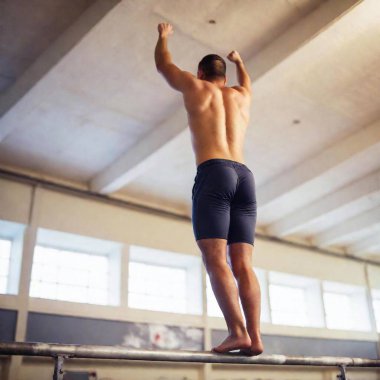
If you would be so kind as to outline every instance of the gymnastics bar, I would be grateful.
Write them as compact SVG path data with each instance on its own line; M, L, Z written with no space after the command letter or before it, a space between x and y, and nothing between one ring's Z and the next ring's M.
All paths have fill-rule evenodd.
M300 366L311 366L338 367L341 373L339 376L341 380L346 380L346 367L375 367L380 368L380 359L373 359L323 356L319 357L275 355L263 355L251 357L235 354L218 354L210 352L196 351L147 350L128 348L117 346L77 345L13 342L15 343L0 343L0 355L12 355L35 356L51 357L55 358L55 368L53 380L61 380L63 377L63 370L62 370L64 359L69 358L115 359L145 361L176 362L188 362L228 364L261 365Z

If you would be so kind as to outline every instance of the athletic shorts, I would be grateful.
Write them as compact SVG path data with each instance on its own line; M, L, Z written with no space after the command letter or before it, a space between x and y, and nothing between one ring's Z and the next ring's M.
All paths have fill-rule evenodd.
M210 159L200 164L197 168L197 172L192 190L192 221L194 234L196 240L211 238L217 238L226 239L228 244L242 242L254 245L254 239L257 211L254 176L247 166L241 163L235 161L224 159Z

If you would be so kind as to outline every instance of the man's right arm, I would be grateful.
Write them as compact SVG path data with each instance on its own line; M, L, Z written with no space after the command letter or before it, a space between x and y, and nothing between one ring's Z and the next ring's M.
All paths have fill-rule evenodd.
M232 51L227 57L231 62L235 63L236 67L237 76L240 87L244 88L250 95L251 93L251 80L245 68L245 66L242 59L237 51Z
M183 93L189 89L195 81L195 77L187 72L183 71L174 64L172 60L171 55L168 48L168 38L173 32L173 28L171 24L165 23L160 23L158 26L159 37L156 45L155 52L155 61L157 69L164 77L170 86L175 89Z

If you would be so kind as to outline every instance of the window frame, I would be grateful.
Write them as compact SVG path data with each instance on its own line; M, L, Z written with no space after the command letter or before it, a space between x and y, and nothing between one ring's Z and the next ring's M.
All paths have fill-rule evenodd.
M302 276L300 275L274 271L269 271L268 282L268 287L269 305L272 325L291 326L305 328L311 328L316 327L321 328L325 327L324 313L322 295L320 283L320 280L314 278ZM273 303L270 290L271 285L273 285L301 289L304 293L305 309L304 311L306 320L304 324L297 324L275 323L273 320Z
M120 306L121 300L120 293L121 271L121 258L122 244L114 242L81 235L58 231L39 228L37 232L37 237L33 252L33 261L31 265L31 274L29 296L34 299L43 299L52 302L71 302L75 304L102 306ZM41 247L66 252L78 253L91 256L97 256L106 257L108 260L107 291L107 303L86 302L56 298L49 298L30 295L31 291L33 267L34 263L34 254L37 247Z
M367 288L363 286L342 283L329 281L322 281L323 297L326 322L326 328L336 330L351 331L351 330L363 332L368 332L372 331L369 312L369 307L367 295ZM352 316L352 322L351 327L347 327L340 328L339 325L329 326L328 317L328 311L326 306L325 297L326 293L343 295L348 297L350 310L349 315Z
M17 296L19 293L19 287L21 271L22 256L23 250L24 239L25 225L18 223L8 221L4 220L0 220L0 239L3 240L10 241L11 247L10 245L9 265L8 272L6 278L6 289L5 293L0 293L0 295L6 295Z
M128 298L128 308L135 310L144 310L144 312L163 312L167 313L198 316L202 315L203 311L202 273L200 259L198 256L190 255L185 253L175 252L142 246L134 245L130 245L129 248L127 298ZM186 271L186 291L185 289L186 308L186 312L169 311L156 309L142 308L137 308L130 305L129 297L130 295L130 280L131 276L130 267L130 263L138 263L155 266L169 268L178 268ZM199 294L195 298L194 294Z

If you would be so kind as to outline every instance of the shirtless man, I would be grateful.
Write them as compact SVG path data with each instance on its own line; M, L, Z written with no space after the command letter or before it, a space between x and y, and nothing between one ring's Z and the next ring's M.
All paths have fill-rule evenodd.
M172 88L182 93L190 127L197 166L197 171L192 192L192 219L195 238L202 253L202 257L211 282L212 288L227 324L229 335L219 346L213 348L213 352L226 353L237 349L248 355L257 355L264 351L260 333L260 287L251 266L256 218L256 203L253 173L244 165L243 150L244 139L249 117L251 94L251 81L238 52L232 51L227 58L236 65L239 86L226 87L226 63L221 57L211 54L202 59L198 67L197 77L178 68L172 61L167 44L168 37L173 33L173 27L167 23L160 23L158 27L159 36L155 51L155 59L157 70L161 73ZM239 304L239 296L243 308L245 323ZM228 251L229 264L227 260Z

